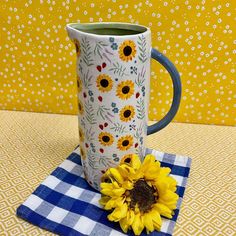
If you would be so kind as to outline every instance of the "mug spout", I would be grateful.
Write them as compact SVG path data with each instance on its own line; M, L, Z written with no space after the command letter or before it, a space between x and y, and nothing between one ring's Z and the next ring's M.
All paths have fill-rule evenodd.
M80 32L79 28L78 30L80 23L69 23L71 24L67 24L66 27L67 32L70 39L74 42L75 39L79 37L78 36Z

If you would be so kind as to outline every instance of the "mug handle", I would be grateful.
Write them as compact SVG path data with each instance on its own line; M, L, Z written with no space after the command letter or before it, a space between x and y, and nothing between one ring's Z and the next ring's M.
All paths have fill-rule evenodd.
M154 133L162 129L169 124L176 114L178 110L180 104L181 94L181 85L180 76L176 68L170 60L161 53L155 49L153 48L152 47L151 54L151 58L155 59L157 61L166 68L166 69L169 73L171 77L173 85L173 101L170 109L166 115L158 122L152 125L147 127L147 135L153 134Z

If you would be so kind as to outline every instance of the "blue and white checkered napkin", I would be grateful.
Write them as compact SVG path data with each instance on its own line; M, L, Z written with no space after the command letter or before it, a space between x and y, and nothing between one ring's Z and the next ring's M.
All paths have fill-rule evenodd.
M109 213L101 208L98 202L100 198L100 193L90 187L84 178L79 151L78 147L61 165L52 172L17 210L17 215L31 223L45 229L61 235L83 235L106 236L114 236L125 235L120 228L118 223L108 221L107 216ZM154 232L149 235L171 235L174 228L182 201L190 169L191 159L186 157L164 153L146 148L146 154L151 153L155 155L157 160L161 161L161 166L171 168L171 174L178 182L177 192L180 197L178 203L174 216L171 220L163 218L163 224L160 232ZM145 230L141 235L146 235ZM130 231L128 235L134 235Z

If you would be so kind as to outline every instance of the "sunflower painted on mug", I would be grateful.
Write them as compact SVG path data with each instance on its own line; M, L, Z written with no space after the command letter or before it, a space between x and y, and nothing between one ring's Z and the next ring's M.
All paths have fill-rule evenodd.
M102 92L108 92L112 89L113 85L113 81L110 76L105 74L102 74L98 76L97 79L97 85L98 89Z
M83 160L87 159L86 158L86 154L84 149L80 144L80 154Z
M133 137L131 135L127 135L125 136L124 136L118 139L117 148L121 150L121 151L125 151L129 149L133 144Z
M83 105L82 104L80 100L78 98L78 110L80 115L83 115L84 111Z
M77 77L77 90L79 94L82 90L82 82L78 74Z
M102 132L100 133L98 138L100 143L105 146L109 146L113 144L114 140L113 136L111 136L113 135L107 132Z
M118 84L116 91L116 95L121 99L126 100L131 97L134 93L134 82L130 80L125 80L127 81L123 81Z
M83 142L84 140L84 133L81 127L79 127L79 134L80 142Z
M81 51L80 42L76 39L74 39L74 45L75 43L77 57L79 57L81 53Z
M120 59L126 62L131 61L135 57L136 53L136 47L135 43L131 40L126 40L120 45L119 50L119 55Z
M120 119L125 122L127 122L129 121L133 118L135 114L135 110L133 106L129 105L125 106L120 110L119 116L120 114Z

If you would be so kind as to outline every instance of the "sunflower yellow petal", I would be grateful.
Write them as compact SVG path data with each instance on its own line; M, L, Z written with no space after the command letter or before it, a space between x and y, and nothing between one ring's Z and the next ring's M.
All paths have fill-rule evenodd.
M150 163L154 163L155 161L155 156L151 154L147 154L149 155L146 155L144 161L143 160L143 165L146 165Z
M172 212L168 207L163 204L159 203L156 203L154 206L154 207L160 214L161 215L171 219L172 218L172 214L171 214Z
M106 189L104 188L108 189L112 189L113 187L112 183L108 183L102 182L100 185L101 189Z
M103 207L111 198L109 196L105 196L105 195L101 197L99 201L99 202Z
M140 213L136 214L135 215L134 220L132 224L132 228L134 232L135 235L140 235L144 228L143 222L142 222L141 218Z
M113 190L111 189L104 188L103 190L102 188L100 192L105 195L109 196L113 196L114 194L113 195Z
M160 171L160 175L162 175L166 176L170 174L171 170L169 167L162 167Z
M160 199L159 198L158 202L165 205L170 209L172 210L176 209L177 205L177 200L169 201L167 201Z
M151 155L153 154L150 154L146 155L146 156L140 168L140 170L144 172L148 171L148 168L149 170L151 166L155 161L155 156Z
M168 183L164 181L160 178L161 179L157 179L157 182L156 180L155 185L158 191L159 196L164 195L166 191L168 188Z
M135 170L131 167L130 167L125 164L121 164L123 165L119 165L117 168L119 172L122 176L124 180L130 179L130 174L134 174L135 172Z
M156 231L160 231L161 229L161 225L159 223L155 222L153 222L154 228Z
M155 168L156 167L151 167L150 169L149 167L149 171L148 169L144 174L145 179L150 180L151 180L155 179L159 177L159 169Z
M116 207L112 213L108 215L108 219L111 221L119 222L117 221L119 221L126 216L127 212L128 209L127 204L124 204L120 207Z
M124 218L127 214L128 207L127 204L122 204L124 205L121 205L119 209L120 209L120 210L119 214L118 212L114 215L118 218Z
M143 178L144 178L144 174L140 169L138 170L134 173L130 173L129 175L129 179L132 180L137 180Z
M152 220L153 218L153 223L155 230L160 230L162 223L161 217L159 212L154 208L151 210Z
M141 162L139 156L137 154L133 154L132 157L131 167L132 167L137 170L138 169L140 168L141 164Z
M175 192L177 188L177 182L173 177L169 176L166 178L168 178L169 188L172 192Z
M154 231L154 229L152 217L149 213L147 213L143 215L143 221L144 227L146 227L149 233L150 232Z
M127 214L127 221L129 225L132 225L133 221L134 221L135 215L133 210L129 210Z
M123 231L123 232L127 233L127 232L129 228L129 224L127 222L127 218L125 217L123 218L119 221L120 226Z
M128 190L131 190L133 187L133 183L130 181L127 181L123 182L123 183L122 187Z
M104 207L105 210L112 210L110 209L117 207L115 206L119 206L123 204L123 200L122 197L118 197L120 198L112 198L108 201L107 202L105 206Z
M160 193L160 198L165 201L167 202L170 201L177 201L179 197L176 193L173 192L168 189L164 192L166 193L162 195Z
M117 182L122 184L124 180L122 176L116 168L110 168L110 171L112 175L115 179Z
M125 193L126 190L124 188L121 188L117 189L113 189L112 193L114 194L112 195L119 196L120 196Z

